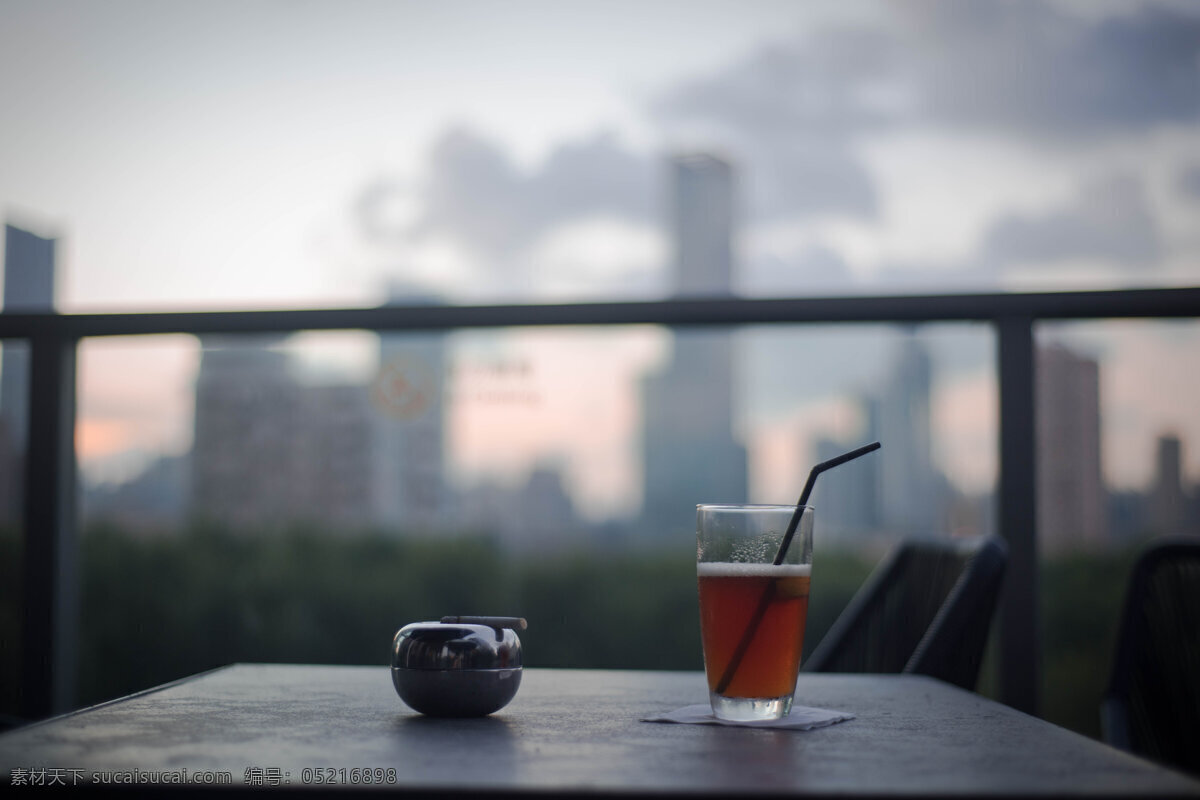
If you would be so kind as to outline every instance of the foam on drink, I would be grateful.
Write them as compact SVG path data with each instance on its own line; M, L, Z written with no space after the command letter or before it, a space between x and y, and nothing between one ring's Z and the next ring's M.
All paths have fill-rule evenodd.
M697 567L697 576L722 577L811 577L811 564L784 564L780 565L757 563L698 562Z

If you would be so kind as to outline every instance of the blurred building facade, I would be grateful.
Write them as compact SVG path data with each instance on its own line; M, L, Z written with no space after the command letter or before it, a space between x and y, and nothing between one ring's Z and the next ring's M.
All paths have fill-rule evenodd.
M1194 499L1186 489L1183 476L1183 449L1181 440L1175 435L1167 434L1159 437L1156 443L1156 468L1154 477L1148 493L1148 516L1146 526L1150 532L1156 535L1175 535L1200 532L1200 525L1195 514Z
M907 536L921 537L938 536L947 534L943 513L945 505L944 479L934 466L932 443L932 366L928 349L910 331L900 343L880 392L868 399L868 441L878 440L884 444L875 463L879 471L878 490L880 524Z
M408 532L425 532L446 524L446 484L444 476L445 411L443 393L445 348L440 336L390 334L380 338L380 370L372 383L314 384L300 379L289 355L279 349L285 339L207 338L196 383L194 440L191 470L191 515L242 530L293 524L319 524L343 529L373 527Z
M429 531L447 526L450 509L446 468L446 377L449 363L445 333L381 333L378 373L370 388L370 398L374 412L371 421L374 472L372 478L373 513L379 523L390 529ZM441 302L436 298L413 290L392 287L389 303L394 304L435 304Z
M1036 484L1038 537L1041 548L1048 553L1102 547L1108 543L1107 496L1101 473L1100 370L1098 361L1076 353L1061 344L1053 343L1037 347L1036 356L1035 421L1037 436Z
M734 334L729 330L676 331L670 360L657 372L646 376L641 384L643 480L643 522L650 536L694 528L695 506L699 503L745 503L748 492L747 452L734 432L734 395L737 379ZM734 212L734 172L729 163L705 153L676 157L671 161L672 233L676 297L727 296L732 293Z
M21 473L27 441L29 401L29 348L27 342L4 342L0 370L0 524L11 523L19 518L23 483ZM3 311L8 312L42 312L54 310L55 300L57 239L45 237L6 223L5 241Z
M365 524L369 518L371 438L366 394L362 386L305 386L294 376L287 354L277 350L280 339L230 340L207 337L196 383L192 483L192 513L196 517L241 530L293 523Z
M673 271L676 298L728 296L732 293L733 270L734 208L735 177L732 165L719 157L702 153L676 156L670 160L671 238L674 249Z
M815 446L815 462L825 461L871 441L880 441L884 446L875 454L844 465L823 478L814 495L824 527L850 537L903 537L924 538L948 535L952 529L948 516L951 494L948 481L935 464L933 455L931 402L933 374L930 353L914 331L906 331L876 389L861 394L857 400L863 420L863 435L854 441L819 439Z

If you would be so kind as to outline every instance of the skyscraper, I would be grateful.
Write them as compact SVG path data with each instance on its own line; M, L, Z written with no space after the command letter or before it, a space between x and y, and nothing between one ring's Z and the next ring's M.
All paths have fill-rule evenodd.
M1098 546L1105 543L1107 539L1106 495L1101 476L1099 365L1096 360L1079 355L1058 344L1038 348L1036 366L1037 495L1038 538L1048 552Z
M673 338L673 356L660 372L645 377L642 384L643 512L643 522L658 534L693 529L695 504L707 502L744 503L747 496L747 460L745 448L735 439L733 428L734 356L734 340L729 330L678 331ZM732 292L733 174L729 164L715 157L701 154L672 159L673 231L675 291L677 297L728 295Z
M18 517L22 482L20 472L27 443L29 375L30 364L28 342L4 342L2 354L3 361L0 367L0 522L12 521ZM53 311L54 303L56 239L43 237L11 225L6 225L5 235L4 284L3 311L8 312Z
M677 157L671 160L672 192L672 238L674 246L675 295L679 297L710 296L726 296L732 293L733 255L733 170L727 162L709 154L691 154Z
M381 334L378 375L368 386L360 383L314 384L299 379L289 355L277 348L285 337L206 337L196 387L192 479L192 511L211 520L244 530L298 523L316 523L349 528L380 525L399 533L426 532L447 526L444 468L445 412L443 388L446 364L444 335L433 333ZM403 302L433 302L408 294Z
M932 359L915 330L909 330L895 350L877 387L858 396L864 431L851 440L836 441L820 438L815 442L815 461L825 461L867 442L880 441L883 445L877 454L845 464L816 486L813 500L822 518L821 525L843 534L913 538L946 536L952 532L949 509L951 493L947 480L934 462L932 436Z
M1157 439L1156 469L1148 497L1148 512L1150 532L1156 535L1177 535L1185 532L1189 523L1188 514L1190 502L1184 487L1182 464L1182 442L1177 436L1163 435Z
M380 334L379 372L371 388L374 460L373 504L378 521L392 529L407 532L424 532L449 526L446 473L446 423L445 382L447 366L446 337L444 333L408 332ZM389 303L394 304L440 304L439 299L418 291L392 286Z
M910 333L901 344L885 379L883 390L874 400L869 417L872 430L867 437L868 441L877 439L883 443L878 460L880 520L883 525L909 536L928 536L945 534L940 518L942 503L939 476L934 467L932 453L931 414L932 365L928 351L915 335Z
M366 389L358 384L308 386L294 378L287 354L271 348L277 341L267 338L205 337L204 351L196 383L195 430L192 458L192 508L195 515L245 531L296 523L315 523L355 527L372 523L372 481L373 476L371 414Z
M3 311L8 312L31 312L52 311L54 307L55 263L56 239L43 237L11 225L6 225ZM10 441L16 453L24 453L28 407L29 356L27 348L22 343L15 346L5 346L3 353L4 362L0 378L0 414L7 429Z

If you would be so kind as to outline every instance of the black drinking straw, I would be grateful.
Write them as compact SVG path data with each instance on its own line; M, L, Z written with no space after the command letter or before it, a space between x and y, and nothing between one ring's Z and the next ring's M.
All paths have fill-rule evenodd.
M871 452L881 447L881 443L877 441L816 465L811 470L773 562L774 565L781 565L785 557L817 478L821 473ZM775 580L767 584L759 603L732 657L715 689L716 694L722 694L729 686L754 637L774 594Z

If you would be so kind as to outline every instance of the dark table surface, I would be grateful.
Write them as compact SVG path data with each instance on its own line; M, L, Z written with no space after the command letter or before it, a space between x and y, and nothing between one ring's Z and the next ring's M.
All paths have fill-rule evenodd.
M460 720L430 719L410 711L395 695L387 668L248 664L229 667L0 735L0 778L13 783L36 780L95 786L102 780L187 778L190 783L228 776L234 782L306 788L328 779L339 789L382 788L364 781L363 767L385 787L464 794L655 794L968 795L1200 796L1200 782L925 676L801 674L796 695L799 704L851 711L858 718L810 732L646 723L639 718L707 700L702 673L526 669L521 690L510 705L490 717Z

